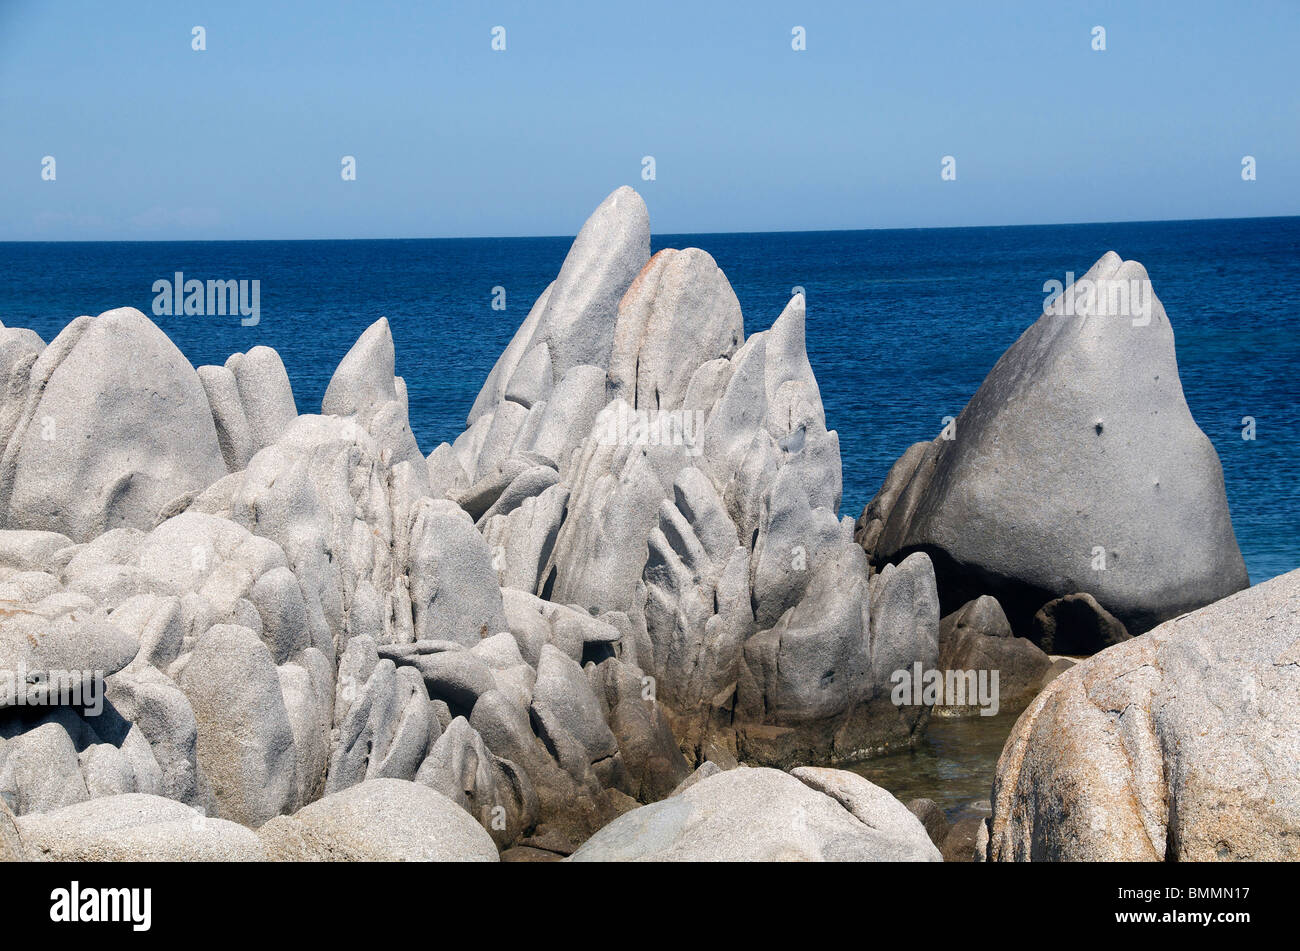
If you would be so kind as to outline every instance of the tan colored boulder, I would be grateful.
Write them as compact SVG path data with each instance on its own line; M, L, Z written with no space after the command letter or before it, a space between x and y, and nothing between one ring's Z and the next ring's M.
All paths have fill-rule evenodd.
M1179 861L1246 860L1300 860L1300 570L1296 570L1165 623L1146 634L1106 650L1058 675L1021 716L1000 757L995 781L988 856L992 860Z

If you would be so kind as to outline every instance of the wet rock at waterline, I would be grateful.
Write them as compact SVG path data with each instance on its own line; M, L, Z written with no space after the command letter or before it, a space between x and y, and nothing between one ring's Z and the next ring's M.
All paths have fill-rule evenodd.
M910 800L906 806L921 822L932 842L936 847L941 846L951 828L950 824L941 808L932 799L924 798Z
M996 599L986 595L964 605L957 611L943 618L940 625L938 669L945 671L971 671L991 677L994 671L997 675L997 709L1007 711L1023 708L1041 689L1052 668L1052 659L1030 639L1014 636L1008 621ZM979 716L982 712L977 691L966 691L967 697L944 697L932 711L937 716ZM965 679L957 682L966 687Z

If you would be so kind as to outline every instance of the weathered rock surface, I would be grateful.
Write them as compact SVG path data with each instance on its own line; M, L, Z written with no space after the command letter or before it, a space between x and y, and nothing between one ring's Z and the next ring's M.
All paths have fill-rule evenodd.
M4 799L0 796L0 862L27 861L27 856L19 835L13 814Z
M635 191L625 186L616 190L598 207L579 232L552 287L525 352L542 342L548 346L553 380L558 383L571 368L584 364L607 367L614 334L614 319L625 292L649 259L649 218L643 201Z
M373 779L322 799L289 816L277 817L256 832L269 858L274 861L498 861L498 853L489 834L464 810L442 794L417 783L395 779Z
M164 334L139 311L123 308L72 321L33 363L21 408L13 402L15 426L0 460L0 513L4 527L55 531L85 542L111 529L126 526L142 529L152 528L169 505L212 484L226 471L205 392L192 366Z
M7 609L0 616L0 670L53 676L54 672L67 672L70 676L59 681L80 688L74 694L89 706L94 687L87 680L97 672L106 677L125 668L137 655L140 645L136 638L123 631L104 614L88 612L74 602L51 596L27 607ZM63 702L65 691L50 678L39 684L25 684L28 705ZM15 705L17 698L12 695L7 680L0 690L0 710Z
M269 347L253 347L247 354L233 354L222 367L206 366L198 368L198 375L207 395L222 452L227 468L233 472L246 468L253 455L275 441L298 415L288 377L278 353Z
M387 319L372 323L339 362L317 414L298 414L280 356L262 346L196 372L146 317L130 309L75 320L48 346L31 332L0 330L0 669L67 668L84 696L43 693L50 706L0 705L0 798L0 851L46 856L322 859L557 859L577 852L681 857L938 858L917 820L890 796L855 775L803 766L856 759L915 743L931 711L890 698L894 672L944 663L999 669L1005 689L1026 697L1064 667L973 608L954 622L950 569L977 563L938 544L898 545L877 573L867 560L906 526L944 522L929 496L971 470L1001 509L1032 510L1002 479L1011 464L987 446L1012 447L1020 396L1063 377L1106 392L1072 391L1034 435L1066 441L1065 458L1087 456L1073 417L1104 403L1108 458L1079 479L1085 499L1094 500L1155 424L1132 418L1133 400L1147 399L1174 421L1157 514L1171 520L1207 499L1205 526L1157 532L1157 551L1213 535L1218 517L1203 440L1182 407L1163 312L1118 386L1103 365L1116 345L1099 331L1031 330L1013 370L995 371L958 433L985 434L966 455L919 443L894 468L859 531L840 516L841 460L805 347L805 300L796 295L768 330L745 338L739 302L713 258L696 248L649 254L649 218L637 193L619 188L599 206L489 375L459 437L421 457ZM978 579L1044 587L1030 615L1047 601L1043 638L1056 649L1117 639L1134 577L1118 575L1113 589L1053 586L985 565ZM1155 580L1168 607L1201 568L1194 559ZM1131 563L1130 535L1106 534L1107 571ZM738 766L738 761L800 768L793 775ZM1128 492L1147 475L1126 470L1116 485ZM1037 445L1014 465L1041 464Z
M800 767L790 771L792 775L811 788L835 800L863 823L890 841L889 849L896 851L900 860L933 860L933 854L926 846L931 845L928 834L915 815L891 794L855 773L843 770L818 767Z
M411 579L412 620L417 640L450 640L468 647L489 636L509 630L488 544L465 513L450 501L422 499L416 504L411 528L409 570Z
M339 416L368 431L378 444L385 462L394 465L404 462L411 462L420 483L427 483L427 468L409 424L404 381L394 375L395 349L387 318L380 318L365 331L341 362L330 382L322 401L321 415Z
M666 249L656 254L637 276L619 306L612 352L609 360L608 397L625 399L634 409L674 410L681 406L695 369L711 360L731 357L745 337L740 305L725 276L708 253L694 248L681 251Z
M991 688L993 672L997 671L997 712L1021 709L1033 698L1046 682L1053 661L1031 640L1014 636L1008 621L996 599L986 595L968 603L941 620L938 668L944 671L973 671L979 676L987 676ZM956 703L956 698L945 698L945 703L936 705L932 713L938 716L979 716L983 710L975 697L970 697L965 704Z
M219 816L255 827L293 807L296 789L294 737L275 665L268 650L251 630L235 625L214 625L199 640L179 681L197 720L197 762L216 802Z
M899 802L857 775L834 770L809 770L805 780L768 768L739 768L705 778L679 794L628 813L602 829L568 860L584 861L938 861L940 857L920 822Z
M19 817L17 828L28 857L34 860L84 862L115 861L263 861L267 857L255 833L243 826L223 819L205 817L200 811L163 797L133 793L98 798L50 812Z
M479 733L462 717L456 717L435 744L416 775L416 781L442 793L460 806L486 829L499 847L506 848L535 826L539 816L539 806L536 794L526 773L517 764L492 754Z
M987 815L964 815L957 818L940 848L944 862L973 862L978 858L976 853L987 823Z
M877 562L892 561L914 550L928 550L935 562L945 614L982 593L997 597L1018 633L1028 634L1035 611L1051 599L1086 591L1134 633L1243 589L1249 581L1232 529L1218 456L1187 408L1179 381L1172 327L1143 267L1109 252L1054 301L997 363L949 430L920 451L914 446L896 465L859 523L859 536Z
M638 668L612 657L586 669L610 728L617 741L627 778L627 791L642 803L652 802L671 794L688 775L689 769L664 710L649 694L647 680Z
M987 856L994 860L1139 860L1143 861L1294 860L1300 856L1300 583L1300 571L1294 571L1163 624L1144 635L1105 650L1056 677L1021 716L998 762Z
M382 778L413 779L442 730L420 671L415 666L398 666L389 658L380 659L374 640L360 634L350 641L339 663L334 714L337 721L325 789L326 794L344 789L368 779Z
M911 743L924 723L924 709L897 709L888 699L890 668L936 657L938 611L901 581L885 621L873 624L867 564L838 515L841 481L837 434L829 430L804 343L804 300L796 295L769 330L745 339L740 307L712 257L696 248L644 255L645 207L622 189L607 200L582 230L560 276L532 308L479 394L463 435L428 457L429 479L470 514L491 548L510 628L528 665L540 666L532 710L553 754L577 782L592 750L540 709L560 667L541 658L547 644L579 666L617 658L621 666L604 714L618 720L619 766L610 758L603 779L640 797L668 792L686 775L664 741L667 722L691 758L712 745L756 761L791 765L811 759L852 759ZM923 555L904 576L933 592L932 570ZM573 274L592 272L594 292L575 297ZM645 699L631 703L633 680L641 681Z
M577 780L584 781L589 771L595 773L603 786L618 786L621 779L623 768L617 740L606 722L599 701L579 665L549 644L542 648L530 712L540 736L561 766Z
M931 841L936 847L940 847L952 828L942 809L932 799L924 798L910 800L906 805L909 811L913 813L922 824Z

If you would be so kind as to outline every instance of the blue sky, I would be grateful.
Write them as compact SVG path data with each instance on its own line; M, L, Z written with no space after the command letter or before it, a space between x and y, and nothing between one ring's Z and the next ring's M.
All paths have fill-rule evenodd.
M946 226L1300 214L1300 2L941 3L653 3L241 2L0 1L0 240L300 238L571 234L603 196L622 183L641 190L659 233ZM356 156L357 181L340 178L343 155ZM1240 178L1244 155L1256 157L1257 181ZM956 157L956 181L939 177L944 155ZM491 50L491 29L506 27L506 51ZM193 26L206 27L206 51L191 49ZM791 29L806 29L807 50L791 50ZM1106 27L1106 51L1090 48L1095 25ZM55 156L56 181L41 180L41 161ZM640 178L645 155L656 158L655 181Z

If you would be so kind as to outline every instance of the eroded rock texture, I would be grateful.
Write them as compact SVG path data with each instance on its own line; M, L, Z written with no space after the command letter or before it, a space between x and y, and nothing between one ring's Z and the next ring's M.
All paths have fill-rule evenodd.
M998 763L987 853L993 860L1140 860L1144 861L1293 860L1300 856L1300 670L1300 571L1294 571L1163 624L1142 636L1108 649L1060 675L1038 696L1018 721Z
M456 808L485 834L480 841L514 854L561 858L618 815L671 794L700 762L734 764L737 757L782 764L854 758L913 741L926 712L884 700L891 666L936 658L938 611L931 565L923 555L886 574L873 595L866 558L839 515L841 461L804 348L804 300L796 296L770 330L745 339L739 301L711 256L695 248L649 255L649 219L639 195L623 187L599 206L486 380L460 437L423 458L411 430L389 322L376 320L339 363L317 414L299 414L281 360L264 346L196 372L150 320L130 308L75 320L48 346L28 331L0 334L0 599L0 660L8 670L69 670L78 695L36 682L0 710L0 794L18 821L5 850L33 849L48 857L113 856L138 847L147 857L380 857L347 829L352 821L382 828L396 809L418 831L425 812ZM441 857L414 844L393 829L393 849L411 857ZM158 796L176 807L148 814ZM187 845L185 827L204 829Z

